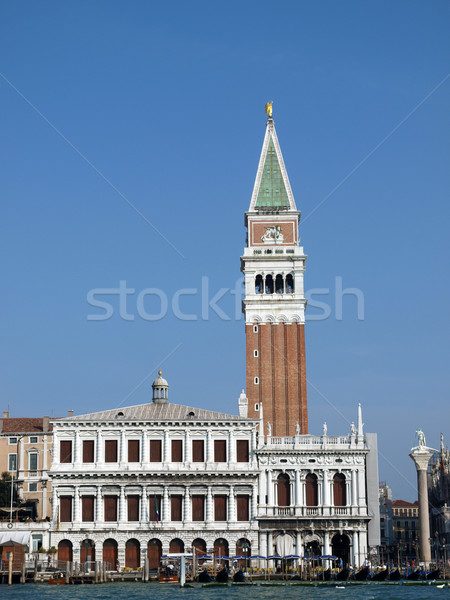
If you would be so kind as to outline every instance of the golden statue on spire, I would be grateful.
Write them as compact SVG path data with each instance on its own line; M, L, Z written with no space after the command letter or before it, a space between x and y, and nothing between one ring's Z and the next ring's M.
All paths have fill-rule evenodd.
M273 101L269 101L271 102L267 102L265 106L265 114L268 115L269 118L272 118L272 109Z

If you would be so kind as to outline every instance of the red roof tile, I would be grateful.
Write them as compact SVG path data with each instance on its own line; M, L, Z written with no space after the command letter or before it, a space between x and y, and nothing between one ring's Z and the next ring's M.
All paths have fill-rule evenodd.
M43 433L43 418L3 418L3 426L2 433ZM53 427L49 426L49 431L51 431Z
M402 500L394 500L392 503L392 507L408 507L415 508L418 506L418 502L412 503Z

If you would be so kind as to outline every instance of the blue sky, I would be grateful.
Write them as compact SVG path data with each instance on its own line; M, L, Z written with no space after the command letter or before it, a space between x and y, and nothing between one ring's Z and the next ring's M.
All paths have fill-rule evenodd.
M448 33L450 5L444 2L110 2L19 2L4 2L0 8L1 190L0 250L2 258L1 381L2 408L15 416L65 415L68 408L80 413L149 401L152 381L162 361L173 402L234 412L245 380L244 322L234 317L235 297L226 292L219 304L231 320L223 320L212 310L202 318L201 294L181 298L181 310L198 316L197 320L177 320L169 303L180 288L200 288L206 276L211 297L222 288L233 289L240 275L240 257L245 243L244 214L248 207L265 128L264 103L273 98L276 127L298 208L302 210L301 238L307 255L306 289L329 288L330 318L306 323L310 431L318 432L326 419L329 434L346 433L361 401L367 430L379 432L380 476L393 486L394 497L415 500L415 471L408 454L418 425L424 429L429 445L437 447L441 430L449 438L448 202L449 124ZM117 288L121 280L136 291L127 298L127 312L134 320L120 318L118 297L110 298L115 313L106 321L89 321L87 316L103 312L88 305L87 294L94 288ZM155 322L138 315L138 293L156 287L169 299L168 315ZM344 297L342 321L335 318L335 278L341 276L344 288L358 288L364 295L364 320L357 320L355 297ZM144 300L146 312L159 312L157 297ZM343 182L316 211L318 204Z

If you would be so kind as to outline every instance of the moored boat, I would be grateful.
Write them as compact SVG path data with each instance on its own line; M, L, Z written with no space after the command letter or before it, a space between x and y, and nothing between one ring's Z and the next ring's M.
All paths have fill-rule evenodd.
M217 583L227 583L229 578L228 572L227 572L225 568L223 568L217 573L215 579Z
M382 581L386 580L389 574L389 572L387 568L386 568L372 574L371 580L374 581Z
M364 567L354 574L354 579L357 581L365 581L367 578L369 574L369 567Z
M399 581L401 578L401 574L398 568L390 572L389 579L392 581Z

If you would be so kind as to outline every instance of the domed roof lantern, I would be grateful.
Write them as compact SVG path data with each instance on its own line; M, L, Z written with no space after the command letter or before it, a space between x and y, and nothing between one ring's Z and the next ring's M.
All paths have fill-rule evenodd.
M159 376L154 381L152 385L153 391L153 402L158 403L168 403L168 386L169 388L168 382L162 377L162 373L161 369L158 373Z

